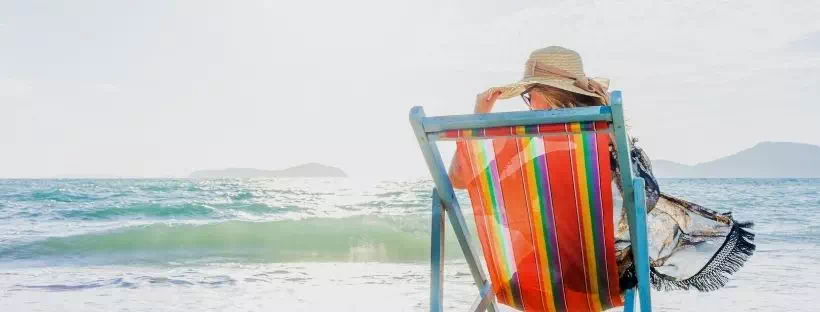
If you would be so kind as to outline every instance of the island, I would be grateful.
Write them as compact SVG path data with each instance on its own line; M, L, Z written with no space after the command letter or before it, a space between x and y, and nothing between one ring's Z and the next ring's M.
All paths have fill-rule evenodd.
M188 176L191 178L332 178L347 177L347 174L342 170L335 167L314 163L308 163L280 170L270 170L250 168L231 168L211 170L201 170L193 172Z

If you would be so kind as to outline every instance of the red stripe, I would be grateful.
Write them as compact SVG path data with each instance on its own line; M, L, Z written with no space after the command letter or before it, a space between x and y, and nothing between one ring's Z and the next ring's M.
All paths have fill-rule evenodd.
M623 305L620 294L620 289L618 281L618 271L617 262L615 258L614 233L614 208L612 188L612 180L610 158L608 150L610 139L609 134L603 133L599 133L597 137L599 173L601 190L603 217L602 223L603 227L606 263L609 285L609 296L613 305L618 306ZM605 122L601 122L595 125L598 130L609 126Z
M486 131L486 135L491 137L494 136L506 136L511 134L510 129L512 128L510 127L493 127L491 128L487 128Z
M560 133L564 133L566 132L565 125L563 124L541 124L543 125L538 125L538 129L539 133L544 134Z
M578 211L575 203L576 190L573 179L573 157L572 152L568 147L568 140L566 136L543 137L547 148L548 173L550 180L550 185L558 246L566 304L572 310L578 310L582 307L588 307L589 302L583 255L580 249L584 246L581 236Z

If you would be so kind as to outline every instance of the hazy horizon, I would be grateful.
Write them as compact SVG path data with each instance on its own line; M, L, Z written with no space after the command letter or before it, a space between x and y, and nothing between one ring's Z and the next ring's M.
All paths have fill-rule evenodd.
M229 3L215 1L59 2L0 1L0 178L15 178L95 175L141 177L183 177L196 170L235 167L280 169L312 161L341 168L352 176L427 176L427 171L406 116L411 106L423 105L428 115L469 113L476 94L491 86L517 80L529 51L549 45L561 45L581 52L587 75L612 78L611 90L622 90L632 133L652 158L692 164L727 156L767 140L820 145L817 100L820 96L820 7L811 1L790 1L774 3L654 2L631 1L625 3L557 1L548 4L534 1L401 1L356 0L342 3L257 1ZM520 98L499 103L499 110L523 109Z
M47 179L51 178L64 179L143 179L141 178L152 179L154 178L161 179L192 178L193 174L210 171L219 171L241 169L246 169L268 171L279 171L309 164L327 165L326 164L312 162L314 163L300 163L289 166L272 167L268 168L244 167L238 166L234 167L206 168L196 169L188 173L177 176L129 176L105 174L84 173L74 174L63 174L55 176L43 177L27 177L21 179ZM664 165L668 164L677 165L685 165L693 168L697 166L732 157L751 150L763 144L802 144L804 143L781 142L760 142L754 146L709 160L697 163L689 164L680 163L673 160L652 158L653 165ZM354 175L349 178L383 178L386 176L372 175ZM419 174L402 177L409 178L428 177L427 171L419 171ZM450 157L452 150L445 150L446 157ZM347 174L345 168L330 166L334 168L341 170ZM13 179L18 179L15 177L0 177L0 179L8 178ZM666 176L658 175L660 179ZM783 178L788 178L788 175L784 175ZM820 146L810 145L819 148ZM665 161L667 163L660 163Z

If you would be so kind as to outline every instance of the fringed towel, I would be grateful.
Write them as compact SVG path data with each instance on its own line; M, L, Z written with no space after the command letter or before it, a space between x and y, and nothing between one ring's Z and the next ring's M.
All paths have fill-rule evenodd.
M652 168L648 157L633 140L631 154L634 173L646 180L648 235L651 263L651 281L655 290L685 290L712 291L723 287L729 280L729 275L738 271L755 251L754 234L749 231L753 224L749 222L737 222L730 213L720 213L660 191L656 178L652 175ZM630 287L636 283L632 264L628 227L622 210L616 233L617 241L616 248L623 287ZM620 180L617 168L613 166L616 184ZM616 162L616 154L612 151L610 162Z

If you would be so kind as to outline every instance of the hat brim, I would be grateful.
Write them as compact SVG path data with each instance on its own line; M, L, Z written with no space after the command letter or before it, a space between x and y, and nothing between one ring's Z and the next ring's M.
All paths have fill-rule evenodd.
M492 89L501 90L502 92L498 99L507 99L518 96L530 86L538 84L552 87L578 94L599 98L601 98L601 95L586 91L574 85L574 81L567 79L560 79L538 78L533 77L533 78L522 79L522 80L511 84L490 88ZM597 78L592 79L602 84L605 90L608 89L609 79Z

